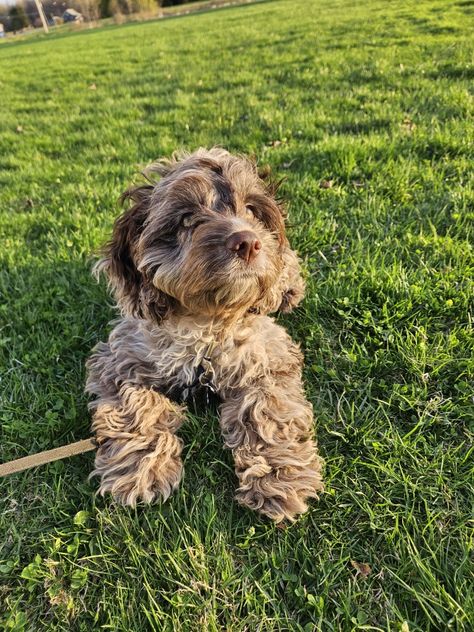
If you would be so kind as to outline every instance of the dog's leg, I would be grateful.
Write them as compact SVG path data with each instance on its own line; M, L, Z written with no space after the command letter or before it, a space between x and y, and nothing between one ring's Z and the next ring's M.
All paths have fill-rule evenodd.
M313 439L313 418L311 404L305 400L299 376L286 376L285 381L278 374L246 388L229 391L221 407L221 426L226 446L232 449L235 462L235 470L240 483L236 496L239 503L255 510L278 522L285 519L290 520L307 509L306 499L316 497L323 488L321 477L322 460L318 456L316 445Z
M120 391L116 403L99 403L95 411L92 428L96 435L98 447L95 462L95 468L92 475L99 475L101 479L99 491L102 495L109 491L121 504L134 506L139 498L148 503L158 499L166 500L179 483L183 468L181 459L182 441L174 434L184 419L183 408L173 403L165 396L148 388L125 385Z

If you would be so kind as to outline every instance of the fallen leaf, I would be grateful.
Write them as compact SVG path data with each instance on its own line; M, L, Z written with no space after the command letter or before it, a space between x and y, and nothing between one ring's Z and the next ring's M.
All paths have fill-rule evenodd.
M66 591L62 589L60 589L57 593L53 594L49 597L50 604L54 606L67 606L68 603L70 598Z
M322 179L319 184L320 188L325 189L329 189L333 187L334 181L332 180L328 180Z
M357 573L357 575L359 574L363 576L363 577L367 577L371 572L371 566L365 563L356 562L358 561L351 560L351 565L356 569Z
M283 144L286 144L288 139L285 137L284 137L280 139L276 139L268 142L267 145L271 147L277 147Z
M402 121L401 126L404 131L409 133L413 132L416 127L416 124L408 117L407 117Z

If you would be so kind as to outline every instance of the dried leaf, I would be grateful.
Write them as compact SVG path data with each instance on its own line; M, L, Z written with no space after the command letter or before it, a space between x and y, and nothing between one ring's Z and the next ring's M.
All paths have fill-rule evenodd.
M409 133L413 132L416 127L416 124L408 117L406 117L401 124L401 126L402 130L408 133Z
M268 142L267 145L271 147L277 147L283 144L285 144L287 143L287 139L288 138L284 137L280 139L276 139Z
M322 179L319 184L320 188L325 189L330 189L333 187L334 181L332 180L330 180Z
M357 562L358 561L351 560L351 564L356 570L357 572L357 576L359 574L363 577L367 577L371 572L371 568L369 564Z

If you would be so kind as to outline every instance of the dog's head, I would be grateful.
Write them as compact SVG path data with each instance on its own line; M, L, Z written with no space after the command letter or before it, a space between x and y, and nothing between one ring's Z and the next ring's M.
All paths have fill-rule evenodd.
M275 199L272 189L259 176L255 165L244 157L232 155L218 147L156 163L147 170L148 182L125 192L123 199L131 202L130 208L115 222L112 238L104 249L104 256L96 268L105 271L121 308L127 314L159 321L171 312L181 310L193 313L221 316L247 312L268 313L279 310L288 311L300 301L304 288L296 255L290 248L286 237L283 210ZM155 174L162 176L159 181L154 181Z

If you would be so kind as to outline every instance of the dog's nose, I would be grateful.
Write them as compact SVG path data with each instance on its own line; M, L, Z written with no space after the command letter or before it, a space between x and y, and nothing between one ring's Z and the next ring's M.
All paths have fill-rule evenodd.
M255 259L261 249L261 244L254 233L250 231L242 231L231 234L225 242L226 247L237 254L237 255L248 263Z

